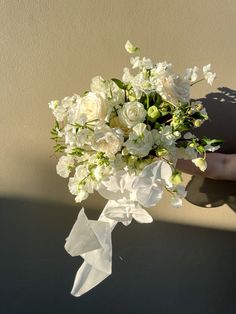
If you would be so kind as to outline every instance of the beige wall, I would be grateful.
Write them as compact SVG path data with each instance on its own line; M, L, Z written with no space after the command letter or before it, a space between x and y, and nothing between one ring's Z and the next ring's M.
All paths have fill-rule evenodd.
M50 158L53 143L48 138L53 119L47 105L49 100L83 92L88 88L92 77L98 74L108 77L121 77L123 67L129 65L129 57L123 48L127 38L136 43L142 48L142 54L161 61L165 59L173 63L178 71L193 65L201 66L210 62L219 76L213 88L203 85L196 87L192 95L201 97L223 85L235 89L236 21L236 0L200 0L196 1L184 0L34 0L0 0L0 97L1 101L0 146L0 196L40 198L73 204L75 199L68 193L66 180L57 176L55 171L56 159ZM223 228L236 229L236 214L227 205L216 208L207 209L194 206L186 201L182 209L171 209L166 198L153 212L158 219ZM97 207L102 209L103 200L91 196L87 203L88 206Z

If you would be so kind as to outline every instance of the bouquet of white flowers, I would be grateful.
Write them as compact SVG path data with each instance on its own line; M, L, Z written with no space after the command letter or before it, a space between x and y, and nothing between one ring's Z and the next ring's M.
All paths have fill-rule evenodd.
M111 232L117 222L122 222L125 226L129 224L133 218L140 223L152 223L152 218L146 210L156 205L161 198L164 190L171 194L171 202L173 206L178 207L182 205L182 199L187 195L182 182L181 172L176 169L176 163L178 159L189 159L204 172L206 168L206 152L218 149L221 141L204 137L200 139L190 132L209 118L202 102L191 100L189 87L205 79L211 85L216 75L211 72L210 65L203 66L202 78L198 79L198 67L187 68L182 76L174 73L172 64L165 62L153 63L149 58L131 57L131 64L136 73L132 74L128 68L124 68L123 80L115 79L105 79L100 76L93 77L90 87L90 91L86 91L83 96L75 95L67 97L60 101L55 100L48 103L56 120L56 125L51 131L52 139L56 141L54 148L56 152L63 153L59 160L56 168L59 175L65 178L69 177L69 190L75 197L75 202L80 202L86 199L92 192L97 191L108 201L100 216L98 221L89 221L82 209L66 243L66 249L72 256L81 255L86 260L78 271L72 292L73 295L79 296L95 286L111 273ZM130 53L138 53L139 49L127 41L125 48Z

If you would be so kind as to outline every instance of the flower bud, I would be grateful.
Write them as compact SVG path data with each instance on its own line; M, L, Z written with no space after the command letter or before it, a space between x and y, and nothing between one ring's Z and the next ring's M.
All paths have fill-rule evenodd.
M176 185L182 183L183 181L182 174L180 172L176 171L175 174L174 172L171 178L172 183Z
M165 156L167 153L167 149L166 149L162 147L158 147L155 152L157 153L155 154L159 157Z
M202 120L198 119L196 120L195 120L193 124L194 124L195 127L200 127L202 124Z
M195 106L196 111L201 111L203 109L203 105L201 103L197 103Z
M134 167L138 159L138 157L134 156L129 156L128 159L127 163L129 167Z
M161 114L157 107L156 106L152 106L148 109L147 116L148 114L148 119L153 122L155 122L161 115Z

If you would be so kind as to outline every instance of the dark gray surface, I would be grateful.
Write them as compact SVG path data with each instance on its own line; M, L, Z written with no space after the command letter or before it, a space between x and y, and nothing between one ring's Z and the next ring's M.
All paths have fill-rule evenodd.
M144 313L175 314L236 314L236 278L235 274L236 260L236 233L211 230L200 228L157 222L147 225L133 223L128 227L118 226L113 233L113 274L101 284L91 291L80 298L72 297L70 293L75 274L82 261L82 258L71 258L64 249L64 239L68 234L77 216L79 208L50 203L26 200L12 199L0 199L1 240L1 254L0 265L1 273L0 314L63 314L78 313L87 314L91 313L114 314ZM91 219L99 213L87 212Z

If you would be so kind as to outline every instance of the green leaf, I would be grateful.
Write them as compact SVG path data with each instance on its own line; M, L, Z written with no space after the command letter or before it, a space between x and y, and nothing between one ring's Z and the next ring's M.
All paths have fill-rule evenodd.
M123 83L123 82L118 79L114 78L110 79L121 89L126 90L127 89L127 85Z
M201 140L201 141L203 145L207 145L216 146L223 143L224 141L225 140L217 139L210 139L206 137L203 137Z

